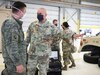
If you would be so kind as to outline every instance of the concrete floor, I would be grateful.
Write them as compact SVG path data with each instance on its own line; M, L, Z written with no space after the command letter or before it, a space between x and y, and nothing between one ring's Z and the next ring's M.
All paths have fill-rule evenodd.
M76 63L76 67L74 68L70 68L66 71L64 71L63 70L62 75L100 75L100 69L97 64L92 64L84 62L83 58L83 54L85 53L76 53L72 55L74 56Z
M87 63L83 61L83 54L85 53L81 52L83 53L74 53L73 55L76 63L76 67L72 68L68 68L68 70L67 71L63 71L62 74L63 75L100 75L100 69L97 64L93 64ZM4 67L2 55L0 53L0 73Z

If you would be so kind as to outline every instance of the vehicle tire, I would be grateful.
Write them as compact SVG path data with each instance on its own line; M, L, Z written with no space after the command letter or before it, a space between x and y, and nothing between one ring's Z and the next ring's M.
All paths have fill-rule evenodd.
M91 55L95 56L96 55L100 56L100 47L95 47L95 49L91 51Z
M98 57L98 55L92 56L91 57L91 53L87 53L85 54L84 54L83 58L85 62L91 63L94 64L98 64L99 55Z
M100 68L100 57L98 61L98 65Z
M91 45L87 45L83 47L81 51L83 52L86 51L93 51L95 47Z

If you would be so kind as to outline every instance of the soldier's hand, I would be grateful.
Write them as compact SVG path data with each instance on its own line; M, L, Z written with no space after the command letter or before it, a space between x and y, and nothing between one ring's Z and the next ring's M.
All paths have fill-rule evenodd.
M23 65L20 65L16 66L16 70L18 73L22 73L26 70L25 69Z

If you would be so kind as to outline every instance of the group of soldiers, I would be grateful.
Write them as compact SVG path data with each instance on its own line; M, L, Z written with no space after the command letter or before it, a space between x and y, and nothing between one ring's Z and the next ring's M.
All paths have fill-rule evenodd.
M54 49L59 49L58 43L54 45L55 41L59 41L60 39L64 40L62 41L63 55L64 65L63 69L67 69L67 65L69 64L69 59L73 57L68 56L70 55L70 48L72 41L71 43L71 38L76 38L82 36L82 35L75 34L74 32L73 32L68 28L69 26L67 22L64 22L62 25L63 31L61 31L55 26L51 25L51 24L47 19L46 17L47 15L46 9L42 8L39 8L37 11L37 18L38 20L31 23L28 28L26 38L24 38L24 34L22 28L22 21L20 20L24 15L26 12L26 4L22 3L24 2L16 1L12 6L12 17L4 21L1 31L2 33L2 53L6 67L3 73L2 71L2 74L5 75L35 75L36 69L38 65L39 73L39 75L47 75L47 71L49 63L49 57L51 54L51 50ZM75 66L74 60L72 60L72 64L71 67ZM29 45L29 50L27 55L27 48Z

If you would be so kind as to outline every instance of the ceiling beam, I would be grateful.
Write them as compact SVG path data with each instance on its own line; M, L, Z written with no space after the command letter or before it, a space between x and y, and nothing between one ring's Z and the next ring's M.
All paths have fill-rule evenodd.
M100 0L80 0L83 1L93 3L100 4Z
M100 11L100 7L99 6L93 6L94 5L76 4L76 3L65 3L65 2L58 2L58 1L43 1L43 0L41 1L41 0L19 0L28 3L40 4L40 5L49 5L49 6L55 6L55 7L65 7L65 8L68 7L68 8L76 8L76 9L90 9L90 10L97 10ZM16 0L12 0L12 1L16 1ZM18 0L17 1L18 1Z

